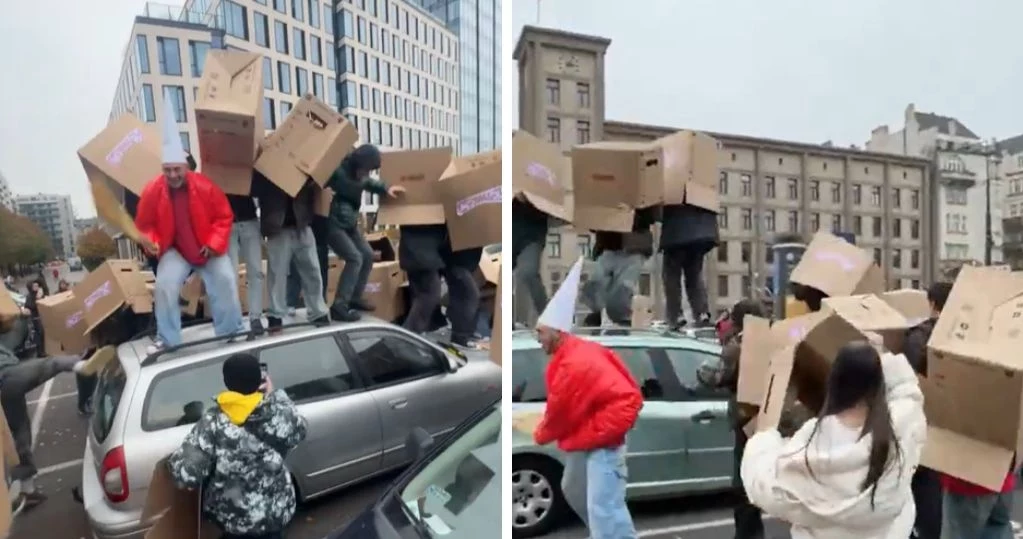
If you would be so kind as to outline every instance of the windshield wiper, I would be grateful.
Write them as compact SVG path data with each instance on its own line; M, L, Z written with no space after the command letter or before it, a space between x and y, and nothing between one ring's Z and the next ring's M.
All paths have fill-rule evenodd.
M417 510L415 511L409 507L401 496L398 490L395 490L394 495L398 503L402 508L412 523L416 531L423 537L433 537L428 525L424 522L426 517L423 510L423 504L418 503L423 498L417 498Z

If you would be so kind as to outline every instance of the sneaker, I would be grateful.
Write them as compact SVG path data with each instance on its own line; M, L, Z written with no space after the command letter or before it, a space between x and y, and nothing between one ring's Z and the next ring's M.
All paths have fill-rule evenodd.
M146 351L147 355L152 355L157 353L166 349L166 345L161 339L155 339L153 343L146 347Z
M358 311L350 308L346 305L337 303L330 308L330 315L331 319L344 322L354 322L360 320L361 316Z
M316 327L325 327L329 325L331 321L329 315L324 315L315 319L311 320L311 323Z
M261 319L257 319L250 320L250 329L251 333L255 336L262 336L265 331Z
M287 315L290 317L294 317L296 313L296 308L292 307L289 307L287 311Z
M86 417L91 416L93 412L93 407L91 402L86 402L77 408L79 415Z
M267 327L267 334L271 335L275 335L279 334L283 330L282 325L282 319L275 317L267 317L268 324Z
M371 303L364 299L360 299L352 300L349 305L352 309L365 312L371 312L375 311L375 306Z
M38 491L30 493L24 493L20 494L14 504L18 504L22 507L18 511L28 511L38 506L48 500L47 496Z

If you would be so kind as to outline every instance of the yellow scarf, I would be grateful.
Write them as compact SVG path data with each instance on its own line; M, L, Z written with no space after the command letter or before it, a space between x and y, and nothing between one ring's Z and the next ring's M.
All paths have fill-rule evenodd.
M263 392L258 392L246 395L231 391L225 391L218 395L216 400L222 410L235 425L242 425L251 414L257 406L261 403L264 396Z

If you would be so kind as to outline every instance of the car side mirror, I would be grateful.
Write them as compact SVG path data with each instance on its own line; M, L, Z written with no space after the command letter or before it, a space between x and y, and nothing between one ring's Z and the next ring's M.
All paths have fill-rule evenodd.
M434 437L421 427L414 427L406 439L406 450L411 461L414 462L418 460L430 450L434 443Z

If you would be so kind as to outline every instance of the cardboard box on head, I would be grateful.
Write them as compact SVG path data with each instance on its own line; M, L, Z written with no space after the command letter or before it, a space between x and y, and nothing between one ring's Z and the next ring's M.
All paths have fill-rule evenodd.
M86 275L84 279L73 287L73 294L82 301L86 323L85 333L89 333L105 320L124 306L139 314L153 312L153 300L137 262L132 260L116 260L108 260Z
M85 353L92 345L92 338L85 332L88 325L84 315L84 305L81 299L76 297L72 290L42 298L37 301L39 316L46 337L45 348L48 355L57 355L66 354L70 355Z
M632 232L635 210L661 204L663 200L663 151L658 145L650 143L622 142L596 142L574 147L571 153L571 165L574 203L573 222L577 229Z
M890 305L904 316L912 325L916 325L925 320L931 316L931 307L926 291L914 289L902 289L886 292L880 295L881 299Z
M687 130L683 130L656 140L663 152L664 188L664 203L668 205L687 204L699 207L716 213L720 211L718 192L719 178L718 153L721 146L717 140L703 133Z
M263 95L263 58L260 54L231 50L210 50L207 55L195 105L195 115L201 161L202 172L229 194L250 194L253 166L259 141L263 138L262 117Z
M570 219L565 207L565 189L569 184L571 170L569 164L558 147L522 130L518 130L513 133L512 172L513 196L526 202L547 215L563 221Z
M0 321L5 321L18 316L21 314L21 310L7 289L0 284Z
M133 114L126 113L113 120L98 134L78 150L78 154L90 182L101 182L118 188L112 189L117 196L126 190L140 196L146 184L162 173L161 138L159 130L143 122Z
M501 152L497 151L457 158L452 161L439 184L452 251L458 251L480 247L501 242L501 180Z
M999 490L1008 472L1013 469L1014 455L1023 455L1023 369L1017 355L1023 341L1023 274L984 267L963 267L956 280L928 343L927 376L921 378L928 429L927 442L921 458L922 465L995 491ZM1016 458L1014 468L1018 470L1023 459Z
M828 232L818 232L813 237L805 252L791 274L790 282L814 288L831 297L865 294L879 294L884 292L886 288L882 271L875 263L870 253Z
M351 152L360 137L356 127L338 112L312 95L308 94L299 100L281 125L260 142L260 154L255 163L255 168L290 196L295 197L310 177L321 189L347 154Z
M390 186L402 186L406 191L398 198L381 197L377 218L377 224L386 225L424 225L445 223L444 200L437 183L445 174L452 160L452 149L447 147L418 150L383 152L379 177Z

